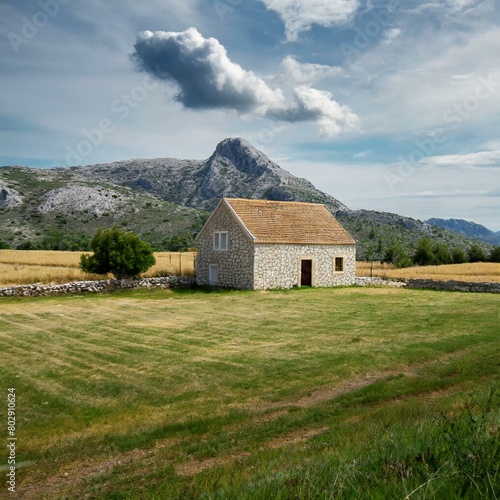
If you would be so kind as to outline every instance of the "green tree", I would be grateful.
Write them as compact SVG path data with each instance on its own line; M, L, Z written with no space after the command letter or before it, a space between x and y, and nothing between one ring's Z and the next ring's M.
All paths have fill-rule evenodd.
M485 262L487 259L485 253L482 248L475 244L474 244L469 248L468 253L468 258L471 263L474 262Z
M437 265L444 264L450 264L453 262L452 257L447 245L444 243L437 242L433 248L433 254Z
M407 252L406 248L399 242L395 242L387 248L383 258L382 262L392 263L399 268L410 267L413 263Z
M88 273L105 274L110 272L118 279L134 278L156 263L152 248L149 243L142 241L136 233L120 230L118 226L111 228L99 228L91 241L90 246L94 253L91 255L82 254L80 261L80 267L83 271Z
M177 252L183 252L188 250L193 244L193 237L189 235L176 235L168 239L163 240L162 245L163 243L163 247L166 251Z
M414 257L414 263L423 266L429 265L433 265L437 264L436 258L433 251L431 241L428 237L423 237L419 239Z
M455 247L452 251L452 259L454 264L459 264L467 262L467 257L464 251L459 247Z
M492 250L490 256L490 261L493 262L500 262L500 246L493 249Z

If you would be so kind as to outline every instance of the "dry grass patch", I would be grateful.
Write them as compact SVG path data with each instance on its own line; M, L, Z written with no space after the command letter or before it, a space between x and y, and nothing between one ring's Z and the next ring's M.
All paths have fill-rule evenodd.
M387 278L408 278L425 279L445 281L451 280L475 282L496 282L500 281L500 263L470 263L446 265L434 266L418 266L401 269L397 269L394 265L375 262L373 264L373 276ZM357 276L370 276L371 262L357 262Z
M156 264L146 272L142 276L155 276L168 274L173 275L191 276L194 275L196 252L155 252L154 255L156 259Z
M104 275L86 274L79 269L80 256L83 252L47 251L0 250L0 287L30 284L36 283L43 284L60 284L74 281L108 279L114 277L110 274ZM155 252L156 264L141 276L150 277L172 275L190 276L194 274L194 268L195 252Z

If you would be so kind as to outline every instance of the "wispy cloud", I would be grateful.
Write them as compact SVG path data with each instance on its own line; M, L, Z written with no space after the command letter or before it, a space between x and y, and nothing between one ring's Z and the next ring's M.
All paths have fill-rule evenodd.
M329 27L338 24L342 24L346 23L352 19L359 7L359 0L260 0L266 5L268 9L275 11L280 17L285 25L285 32L287 40L291 42L296 41L300 33L308 30L315 24L320 26Z
M391 43L395 40L400 36L402 32L401 29L397 28L394 28L387 30L384 34L383 40L385 44L387 44Z
M421 160L421 163L428 166L449 166L464 167L491 166L500 168L500 150L495 150L493 151L486 151L464 154L446 155L427 157Z
M441 198L446 197L469 196L473 196L484 195L489 192L486 190L464 190L459 189L455 190L430 190L422 191L414 193L403 193L397 196L406 197L425 197L434 198L434 197Z
M330 66L321 64L307 63L301 63L299 62L291 56L287 56L283 60L281 64L283 74L282 76L288 81L298 84L313 83L324 79L341 75L343 72L342 68L335 66Z

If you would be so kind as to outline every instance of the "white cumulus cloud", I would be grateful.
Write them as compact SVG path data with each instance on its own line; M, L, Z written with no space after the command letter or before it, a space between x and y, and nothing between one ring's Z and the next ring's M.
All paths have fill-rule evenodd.
M299 122L312 121L316 123L319 127L321 135L325 138L333 138L344 132L352 131L359 127L359 118L348 105L343 105L334 100L330 92L316 89L306 85L302 85L295 88L295 100L294 104L282 109L276 110L270 110L269 114L274 117L281 120L291 122Z
M260 78L251 71L244 70L240 65L231 61L224 46L214 38L205 38L193 27L182 32L146 31L139 35L135 44L135 51L132 57L140 70L151 74L159 79L177 84L179 90L176 99L187 108L198 109L230 108L242 112L258 111L264 113L268 107L275 107L283 104L283 95L280 89L272 89Z
M285 77L288 89L294 88L294 97L290 99L285 98L285 93L278 85L274 89L261 78L230 60L224 47L219 41L213 38L205 38L193 27L182 32L146 31L138 36L132 58L140 71L144 71L165 82L175 84L177 89L175 99L188 109L231 109L244 114L270 118L288 122L311 122L318 125L322 136L332 138L343 132L357 128L359 119L349 106L337 103L329 92L315 89L310 86L313 81L342 72L339 68L316 64L301 64L291 57L287 57L283 62L283 75L274 79L276 83Z

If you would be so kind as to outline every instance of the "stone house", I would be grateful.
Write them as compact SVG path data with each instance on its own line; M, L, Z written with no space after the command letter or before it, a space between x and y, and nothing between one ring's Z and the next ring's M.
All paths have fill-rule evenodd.
M355 259L356 245L354 240L323 204L223 198L196 238L198 253L196 259L196 282L201 285L208 284L241 289L251 289L290 288L296 286L328 287L354 284L356 265Z

